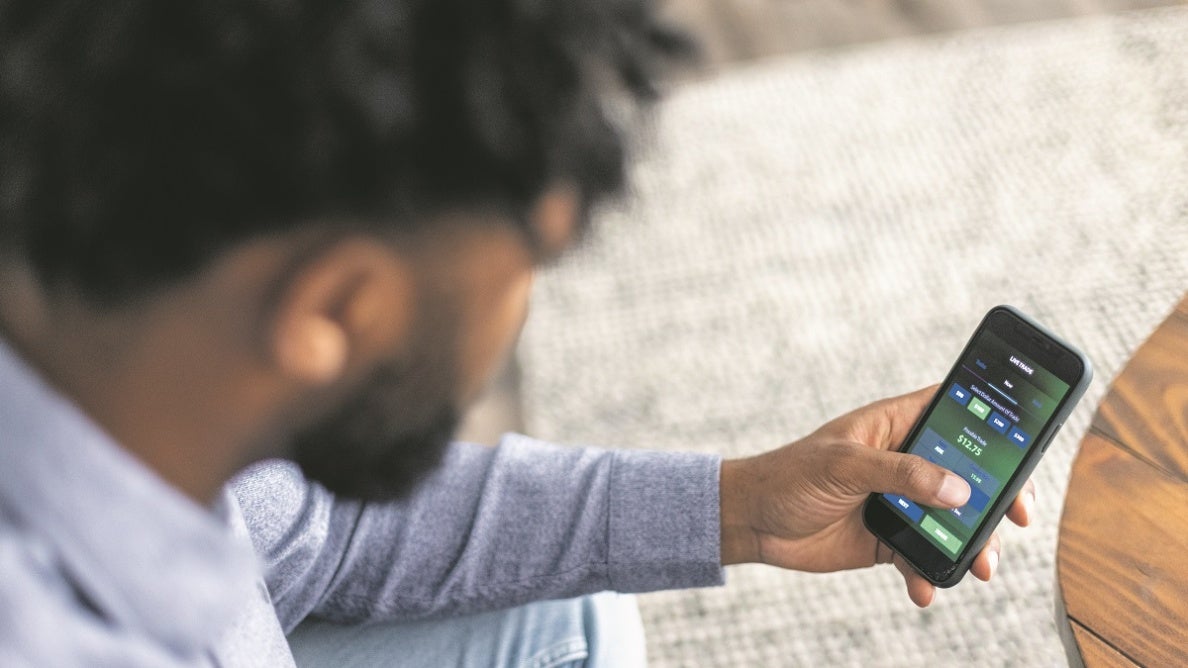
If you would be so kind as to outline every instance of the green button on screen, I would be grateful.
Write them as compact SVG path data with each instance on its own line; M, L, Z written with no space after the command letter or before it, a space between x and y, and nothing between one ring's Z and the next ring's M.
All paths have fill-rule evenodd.
M985 419L990 412L990 407L985 403L976 398L971 398L967 407L969 411L975 414L981 419Z
M929 515L926 514L920 526L923 531L940 542L943 547L955 557L964 543L955 537L949 530L944 528Z

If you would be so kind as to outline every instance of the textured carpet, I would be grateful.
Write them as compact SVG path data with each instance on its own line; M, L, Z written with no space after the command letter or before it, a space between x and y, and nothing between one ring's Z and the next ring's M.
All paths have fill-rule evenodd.
M897 573L888 568L829 575L807 575L754 566L731 568L726 588L646 595L641 600L655 666L847 665L860 666L1061 665L1065 659L1053 620L1054 559L1059 515L1075 448L1111 378L1188 286L1188 10L1176 9L990 30L946 38L768 61L677 89L657 111L653 132L633 171L635 196L600 215L589 245L542 276L520 353L528 433L561 442L750 454L796 439L829 418L866 402L939 381L983 312L1000 301L1016 305L1083 347L1097 364L1098 378L1039 468L1038 522L1030 529L1005 528L1004 563L992 585L968 579L922 612L910 605Z

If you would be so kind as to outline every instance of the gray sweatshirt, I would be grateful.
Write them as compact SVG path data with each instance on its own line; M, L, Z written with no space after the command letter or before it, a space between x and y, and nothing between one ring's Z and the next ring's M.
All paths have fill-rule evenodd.
M292 666L284 634L308 615L344 622L434 618L604 590L635 592L721 584L718 500L719 459L715 456L557 447L510 434L495 448L461 444L451 446L442 465L406 502L373 504L342 500L303 479L294 465L272 460L243 471L212 509L191 502L120 447L69 400L53 390L0 341L0 655L2 666Z

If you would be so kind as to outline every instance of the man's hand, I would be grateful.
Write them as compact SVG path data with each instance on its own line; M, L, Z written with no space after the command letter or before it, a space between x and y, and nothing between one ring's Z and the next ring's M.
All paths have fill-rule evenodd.
M955 508L965 504L971 491L967 483L948 471L917 456L894 452L937 390L935 386L908 395L879 401L829 422L805 438L780 449L751 458L723 461L721 476L722 563L758 562L801 571L824 572L859 568L892 561L892 552L863 527L861 506L870 493L895 493L932 507ZM923 608L931 603L936 588L895 555L893 561L905 579L910 599ZM998 565L1001 548L997 531L971 565L973 576L988 582ZM1006 515L1020 527L1029 524L1035 488L1029 480Z

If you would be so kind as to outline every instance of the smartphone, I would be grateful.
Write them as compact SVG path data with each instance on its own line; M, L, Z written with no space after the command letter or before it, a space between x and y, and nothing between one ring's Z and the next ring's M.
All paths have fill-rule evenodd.
M970 483L971 495L967 505L956 509L932 508L895 494L872 494L863 507L866 527L934 585L948 588L959 582L1006 512L1067 417L1092 380L1091 362L1084 354L1011 306L996 306L986 314L937 392L899 450L925 458L953 472Z

